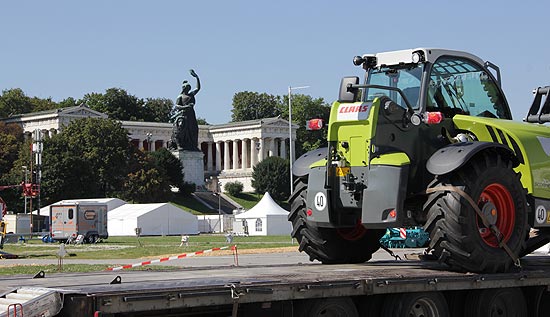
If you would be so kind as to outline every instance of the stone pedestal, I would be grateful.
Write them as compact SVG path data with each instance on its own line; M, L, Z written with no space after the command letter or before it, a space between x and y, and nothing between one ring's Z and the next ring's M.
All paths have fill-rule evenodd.
M204 175L204 161L203 159L204 155L202 152L196 151L179 150L171 152L181 161L183 167L184 179L185 182L192 183L196 184L196 186L204 186L205 182Z

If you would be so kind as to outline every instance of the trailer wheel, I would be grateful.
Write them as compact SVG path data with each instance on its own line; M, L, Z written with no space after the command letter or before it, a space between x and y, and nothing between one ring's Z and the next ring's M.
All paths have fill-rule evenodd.
M498 289L484 289L471 291L466 299L465 306L465 316L507 316L520 317L527 316L527 308L524 296L520 288L500 288Z
M546 286L542 287L532 287L527 289L525 296L527 304L527 307L529 311L528 316L535 317L540 317L547 316L550 309L550 292L548 291Z
M307 221L307 207L306 203L307 195L307 178L300 178L295 181L294 191L290 198L291 208L288 218L292 223L293 229L291 234L299 243L299 248L300 252L306 252L310 257L310 261L317 260L325 264L356 263L360 263L365 262L371 259L373 253L379 249L380 245L379 240L384 234L386 230L363 230L362 225L347 230L328 228L321 228L314 226Z
M335 298L307 300L302 301L298 304L296 316L313 317L329 316L330 317L358 317L359 315L355 305L351 298L343 297L345 298Z
M423 228L431 235L430 247L439 261L447 264L456 270L476 272L507 272L513 264L512 258L499 246L496 238L483 224L470 204L456 192L448 191L438 191L429 195L424 207L428 212L427 222ZM505 241L514 254L519 255L525 249L528 236L527 211L527 204L524 189L519 179L520 175L513 171L511 162L505 160L495 151L487 151L475 157L463 167L456 172L436 177L429 187L453 186L465 192L475 201L490 223L494 224L502 234Z
M449 313L445 297L439 292L420 292L418 293L401 293L388 295L383 306L381 315L387 317L400 317L404 316L415 317L449 317Z
M98 235L93 234L93 235L90 236L89 241L90 244L94 244L96 243L98 239Z

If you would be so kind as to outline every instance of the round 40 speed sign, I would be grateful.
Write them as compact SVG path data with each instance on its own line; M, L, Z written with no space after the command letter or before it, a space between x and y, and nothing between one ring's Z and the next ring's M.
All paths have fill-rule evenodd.
M325 209L327 202L327 201L325 193L321 192L319 192L315 195L314 199L314 203L315 209L319 211L323 211Z

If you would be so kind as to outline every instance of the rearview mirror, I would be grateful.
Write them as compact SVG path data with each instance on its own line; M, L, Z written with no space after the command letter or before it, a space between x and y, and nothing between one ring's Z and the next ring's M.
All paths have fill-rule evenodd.
M359 82L359 77L355 76L351 77L346 77L342 78L340 88L339 96L338 101L342 103L351 102L355 102L357 98L358 90L357 88L352 88L352 85L357 85Z

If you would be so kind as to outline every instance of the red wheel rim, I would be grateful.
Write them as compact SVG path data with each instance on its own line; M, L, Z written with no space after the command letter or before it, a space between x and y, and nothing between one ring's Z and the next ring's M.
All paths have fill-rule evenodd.
M497 218L495 224L503 236L505 242L508 241L513 231L515 223L515 211L514 202L510 193L504 185L493 183L486 187L481 194L477 205L482 209L485 204L490 203L494 205L494 210L491 210L491 214ZM491 247L499 247L498 241L495 235L487 228L483 224L478 216L477 222L480 235L484 242Z
M337 229L337 234L338 232L339 236L346 240L350 241L354 241L360 239L366 234L367 230L362 224L361 220L359 219L356 224L355 227L351 228L341 228Z

